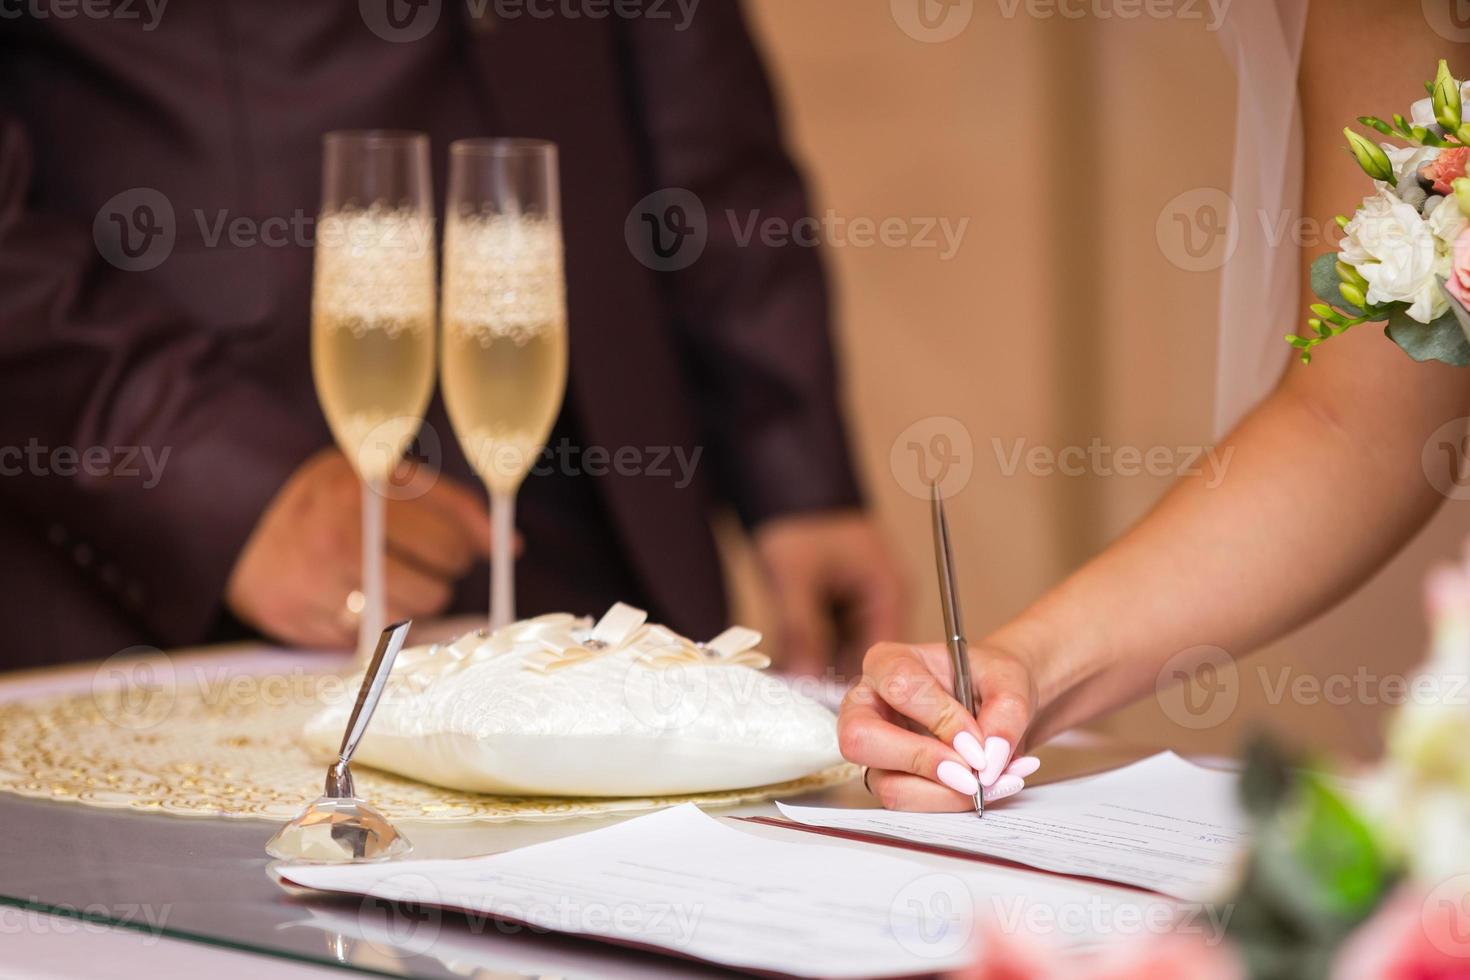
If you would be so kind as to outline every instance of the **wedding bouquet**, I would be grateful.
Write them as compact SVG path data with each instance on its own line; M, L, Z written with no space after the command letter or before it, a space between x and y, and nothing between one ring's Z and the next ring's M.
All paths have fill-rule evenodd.
M1433 636L1430 657L1414 676L1401 679L1402 699L1389 728L1385 758L1365 778L1349 781L1293 764L1272 744L1263 740L1251 749L1241 783L1242 798L1253 825L1252 844L1233 895L1211 908L1207 921L1225 923L1224 935L1202 935L1182 916L1172 931L1111 945L1080 958L1028 942L1025 936L992 931L981 941L981 961L957 980L1119 980L1126 977L1237 980L1465 980L1470 977L1470 669L1470 552L1464 563L1433 572L1425 589Z
M1317 345L1363 322L1386 322L1386 335L1417 361L1435 360L1459 366L1470 364L1470 181L1465 174L1470 160L1470 124L1463 116L1464 101L1470 97L1470 84L1457 81L1441 59L1435 80L1425 84L1430 96L1413 104L1408 120L1396 113L1390 122L1371 116L1359 117L1360 124L1407 144L1378 143L1348 128L1344 130L1352 153L1374 183L1375 193L1366 198L1352 218L1336 218L1343 232L1340 251L1319 256L1311 268L1311 287L1321 302L1312 306L1305 336L1290 334L1286 339L1308 364Z

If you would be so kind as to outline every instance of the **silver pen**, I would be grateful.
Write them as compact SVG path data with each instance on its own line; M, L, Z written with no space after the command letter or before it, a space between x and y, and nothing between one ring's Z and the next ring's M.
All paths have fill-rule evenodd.
M931 506L934 546L946 641L952 661L954 684L954 695L973 719L976 709L967 645L957 593L949 529L939 485L936 480L931 486ZM980 787L972 797L975 812L978 818L984 815L984 788Z

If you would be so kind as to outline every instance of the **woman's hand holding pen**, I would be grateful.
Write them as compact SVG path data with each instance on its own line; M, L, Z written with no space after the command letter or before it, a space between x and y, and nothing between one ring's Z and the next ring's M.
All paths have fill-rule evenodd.
M987 802L1016 794L1040 764L1034 756L1015 757L1036 709L1037 693L1031 670L1019 657L980 645L969 652L979 717L971 717L952 693L953 668L945 645L884 643L871 648L864 659L863 675L844 698L839 720L839 744L846 759L869 768L864 781L886 809L914 811L969 811L978 783Z

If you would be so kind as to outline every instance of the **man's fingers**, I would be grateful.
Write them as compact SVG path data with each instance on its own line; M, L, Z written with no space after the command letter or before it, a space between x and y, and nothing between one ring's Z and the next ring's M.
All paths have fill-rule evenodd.
M865 652L885 638L903 635L901 605L902 588L897 578L885 568L873 567L858 570L857 578L837 581L835 595L840 602L842 627L835 659L839 669L850 670L860 666Z
M340 610L336 615L312 615L291 626L294 635L281 637L294 644L305 647L340 650L351 649L356 640L355 627L349 625Z
M914 812L962 812L972 810L974 805L971 797L954 791L931 781L903 772L870 769L867 775L867 785L885 809ZM1025 783L1017 777L1006 775L983 794L986 803L994 802L1020 792Z
M480 556L488 556L490 552L491 525L488 511L479 494L453 480L441 476L430 490L421 499L422 503L435 508L458 523L465 534L468 545Z
M784 582L778 590L780 605L780 645L783 667L794 672L819 674L828 662L831 643L830 625L825 616L815 582L802 580Z
M1029 672L1016 660L1003 656L994 656L975 660L975 681L980 701L978 713L979 727L985 736L983 744L985 763L979 774L982 785L991 786L1002 777L1031 720L1035 696Z
M470 541L468 532L460 521L443 509L416 501L392 502L388 509L387 534L388 547L403 558L442 578L456 579L464 575L472 562L483 550L478 544Z
M979 789L976 774L960 754L934 738L912 732L893 724L866 698L850 696L839 719L838 735L840 751L847 760L875 769L901 771L939 782L957 792L971 795Z
M386 606L390 620L419 617L438 613L446 607L452 597L451 585L446 581L428 574L412 564L388 555L386 563L385 573L387 598Z
M356 624L348 614L347 599L358 586L358 568L355 560L337 556L315 567L310 574L300 572L284 585L280 600L262 624L262 628L278 639L295 646L330 649L350 649L356 640Z
M946 684L931 669L924 651L911 645L889 643L875 646L865 658L864 680L882 701L904 716L916 722L943 742L954 747L972 767L978 769L985 762L976 750L980 743L981 726L951 694Z
M865 650L881 642L885 637L903 636L904 583L887 565L870 568L859 584L855 615L857 629Z

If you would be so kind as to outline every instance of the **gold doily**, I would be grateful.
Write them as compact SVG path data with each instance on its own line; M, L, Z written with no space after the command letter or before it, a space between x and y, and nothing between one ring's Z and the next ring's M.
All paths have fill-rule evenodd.
M318 706L313 699L271 697L247 678L238 677L188 690L187 686L99 691L84 695L0 704L0 790L26 797L80 802L86 805L193 816L286 820L321 793L326 762L299 745L294 737ZM445 789L363 767L353 767L359 792L393 820L448 822L549 819L647 811L682 802L718 807L789 796L846 782L856 776L857 767L845 764L784 784L677 797L600 799L490 796Z

